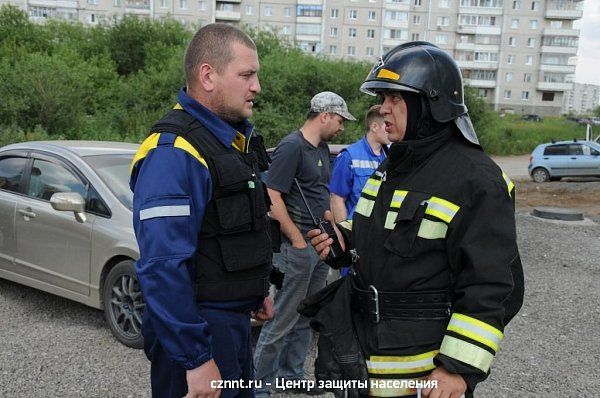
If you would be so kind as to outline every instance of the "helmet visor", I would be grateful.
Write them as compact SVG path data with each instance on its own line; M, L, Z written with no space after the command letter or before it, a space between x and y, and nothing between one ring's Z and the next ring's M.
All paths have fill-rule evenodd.
M396 82L385 81L381 80L368 80L363 83L360 88L360 91L369 95L374 96L378 95L379 92L386 91L404 91L417 93L421 93L420 91L411 87L400 84Z

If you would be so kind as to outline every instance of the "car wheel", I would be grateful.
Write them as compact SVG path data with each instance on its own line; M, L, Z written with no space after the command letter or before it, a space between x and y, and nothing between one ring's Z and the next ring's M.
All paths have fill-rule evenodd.
M532 177L535 182L540 183L545 182L550 180L550 176L547 170L546 170L542 168L535 168L532 173Z
M112 332L119 342L129 347L139 349L143 348L143 337L141 332L141 328L143 311L145 306L137 278L135 272L133 260L121 261L113 267L108 274L104 282L103 291L103 297L105 316L108 325Z

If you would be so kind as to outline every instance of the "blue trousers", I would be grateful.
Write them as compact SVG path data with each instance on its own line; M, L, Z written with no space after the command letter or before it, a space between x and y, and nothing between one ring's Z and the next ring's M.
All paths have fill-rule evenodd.
M252 349L250 316L248 312L238 312L220 309L198 308L199 315L208 322L212 337L213 358L217 364L223 380L254 380ZM153 398L183 398L187 393L186 370L179 364L171 360L152 330L149 322L144 322L144 330L145 351L146 355L151 362L151 382ZM221 398L254 398L253 388L244 389L222 389Z

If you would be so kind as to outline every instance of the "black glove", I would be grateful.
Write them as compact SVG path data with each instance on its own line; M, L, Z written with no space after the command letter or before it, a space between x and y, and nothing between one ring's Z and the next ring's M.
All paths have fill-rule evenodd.
M341 336L324 334L320 334L318 344L318 355L315 364L315 376L317 380L322 380L323 382L340 380L353 382L352 388L346 388L348 398L352 398L367 397L369 392L368 383L368 372L366 364L356 336L345 334ZM326 391L333 392L336 398L344 398L344 390L338 388L330 389L325 388Z

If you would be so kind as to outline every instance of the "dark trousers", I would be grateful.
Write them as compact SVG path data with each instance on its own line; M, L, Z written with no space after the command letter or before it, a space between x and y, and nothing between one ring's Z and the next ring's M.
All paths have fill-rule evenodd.
M213 357L218 367L223 380L254 380L250 318L248 312L237 312L219 309L198 308L199 313L209 324L212 337L212 347ZM187 393L186 370L180 365L172 361L145 321L144 335L146 356L151 360L151 381L153 398L183 398ZM221 398L254 398L254 392L252 388L243 388L241 389L222 389Z

